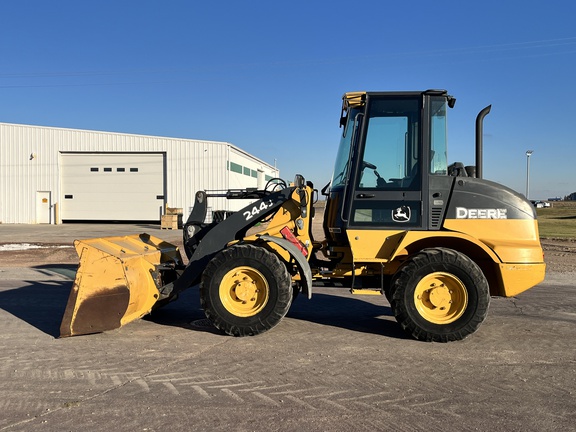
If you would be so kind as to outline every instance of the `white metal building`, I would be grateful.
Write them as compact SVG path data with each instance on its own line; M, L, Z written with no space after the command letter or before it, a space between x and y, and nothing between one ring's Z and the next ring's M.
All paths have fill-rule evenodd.
M184 220L194 203L196 190L220 190L261 187L272 177L278 177L278 169L229 143L47 127L0 123L0 223L58 223L69 221L85 221L102 220L159 221L167 206L184 209ZM212 198L208 205L214 210L237 210L246 205L246 201Z

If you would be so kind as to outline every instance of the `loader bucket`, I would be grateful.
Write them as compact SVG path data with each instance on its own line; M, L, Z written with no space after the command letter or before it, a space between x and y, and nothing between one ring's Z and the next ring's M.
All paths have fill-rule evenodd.
M60 337L95 333L118 328L149 313L159 297L162 284L158 266L170 264L180 265L182 261L177 247L158 238L144 234L126 236L76 240L74 245L79 256L79 265L62 321L60 329Z

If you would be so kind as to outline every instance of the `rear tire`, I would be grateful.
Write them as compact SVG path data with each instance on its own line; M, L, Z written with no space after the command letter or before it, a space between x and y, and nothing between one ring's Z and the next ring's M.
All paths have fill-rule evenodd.
M261 247L250 245L237 245L219 252L209 263L203 273L200 288L200 301L207 317L218 329L232 336L250 336L262 333L276 326L286 314L291 304L293 294L291 277L285 266L276 255Z
M490 300L489 287L485 277L478 265L465 255L454 250L443 248L432 248L423 250L412 257L396 272L391 285L391 306L397 321L406 332L416 339L424 341L445 342L460 340L475 332L484 320L487 314Z

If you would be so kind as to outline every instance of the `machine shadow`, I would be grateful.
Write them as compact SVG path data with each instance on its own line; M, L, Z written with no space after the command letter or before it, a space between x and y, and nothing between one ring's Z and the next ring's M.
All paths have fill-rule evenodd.
M314 293L311 301L301 295L296 298L287 314L287 318L319 324L324 326L337 327L356 332L369 333L400 339L410 339L394 320L382 319L383 316L393 316L389 306L370 303L367 299L321 293ZM153 312L143 319L162 325L179 327L197 331L223 335L206 318L200 305L198 287L196 286L182 293L179 299Z
M375 304L374 300L380 302L380 298L360 298L320 292L315 292L311 300L300 294L294 301L287 315L288 318L333 327L337 327L356 332L369 333L402 339L409 339L396 322L385 317L393 316L389 306L382 304ZM52 275L56 273L66 276L69 280L24 281L22 287L0 292L0 308L50 336L58 338L60 334L60 325L65 310L77 265L54 264L34 267L37 270ZM181 293L178 299L144 317L145 320L166 326L179 327L195 331L206 332L218 335L223 334L208 322L201 307L199 297L199 287L195 286Z
M34 327L48 335L58 339L60 333L60 325L66 306L72 284L72 280L25 281L22 287L0 292L0 308Z
M198 286L194 286L179 294L177 299L160 308L153 310L150 314L143 317L142 319L162 325L183 328L195 331L200 331L220 335L224 334L214 327L206 318L200 303Z
M392 311L389 306L370 302L368 297L357 296L353 297L321 293L314 293L311 300L299 295L293 303L287 317L332 327L337 327L356 332L375 334L393 338L410 339L402 330L395 320L383 319L383 317L393 317ZM370 297L370 299L381 301L381 297Z

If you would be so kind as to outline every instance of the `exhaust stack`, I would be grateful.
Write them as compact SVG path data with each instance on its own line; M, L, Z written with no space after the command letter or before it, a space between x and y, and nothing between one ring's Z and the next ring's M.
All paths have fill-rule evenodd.
M491 105L490 105L481 110L476 119L476 153L475 157L476 171L476 178L483 178L483 121L485 116L488 115L491 109Z

